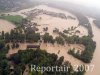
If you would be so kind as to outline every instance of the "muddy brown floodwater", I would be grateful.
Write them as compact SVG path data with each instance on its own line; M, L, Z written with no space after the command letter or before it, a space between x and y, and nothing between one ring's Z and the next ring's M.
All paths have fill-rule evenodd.
M23 13L28 12L35 9L42 9L55 12L65 13L67 17L69 15L70 15L76 18L76 20L64 20L57 18L51 17L47 15L41 15L37 16L37 19L35 19L33 20L41 25L42 26L38 27L40 32L42 32L44 27L48 27L49 28L48 32L51 34L52 34L52 30L56 27L61 31L64 29L68 29L66 28L73 26L77 26L79 21L77 19L75 16L65 11L49 7L44 5L39 5L41 6L35 6L37 7L33 8L22 10L18 12L9 13L14 15L18 14L24 17L25 17L27 16L21 13ZM94 66L94 68L92 72L90 72L90 71L85 74L86 75L100 75L100 58L99 60L100 52L100 29L96 27L93 23L93 19L91 18L89 18L89 20L92 26L93 32L94 35L93 40L96 41L96 47L93 58L92 62L90 64L93 64ZM73 65L79 65L84 64L86 63L84 63L70 55L67 54L67 51L69 47L66 44L65 48L64 46L59 46L59 47L56 45L54 46L50 44L49 43L47 47L45 44L42 44L41 49L45 49L48 50L46 51L50 53L54 53L56 54L60 57L60 56L64 56L65 60L69 60L72 64ZM0 20L0 30L2 30L2 29L6 31L6 32L12 29L13 28L15 27L10 23L6 22L8 21ZM83 27L78 27L78 29L81 33L82 32L83 35L87 35L87 30ZM18 52L18 50L10 50L8 54L12 54ZM20 47L20 49L24 49L26 48L26 44L22 44ZM79 47L79 45L71 45L73 48L73 46L75 47ZM41 22L38 18L41 17L42 17L42 18ZM41 24L49 24L46 26ZM58 53L59 49L61 51L59 52L61 53L57 54ZM89 65L89 64L85 64L87 65ZM55 36L54 34L53 36Z
M92 72L87 72L86 75L100 75L100 57L99 59L100 55L100 29L96 27L97 26L93 23L93 19L91 18L89 18L90 22L91 23L94 36L93 39L96 43L96 47L93 57L91 64L95 65L94 66L94 68Z
M15 25L10 22L9 22L5 20L0 19L0 33L1 31L10 32L10 30L15 28Z

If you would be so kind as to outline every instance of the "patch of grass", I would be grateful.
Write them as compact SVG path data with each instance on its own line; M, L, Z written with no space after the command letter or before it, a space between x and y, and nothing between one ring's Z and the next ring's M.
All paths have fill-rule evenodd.
M4 16L0 16L1 19L4 19L15 24L16 26L20 26L22 22L23 18L22 16L16 15L15 16L11 15L6 15L8 16L2 15Z

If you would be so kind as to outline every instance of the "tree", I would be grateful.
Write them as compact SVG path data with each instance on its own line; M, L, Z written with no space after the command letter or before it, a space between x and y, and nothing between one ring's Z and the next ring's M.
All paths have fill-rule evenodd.
M8 43L10 42L10 35L7 31L7 33L5 33L5 42Z
M50 35L48 34L50 33L46 33L44 34L42 39L43 39L46 44L47 42L50 43L54 44L54 40L52 36Z
M8 50L10 49L10 45L8 43L7 46L6 46Z
M22 71L20 67L21 66L15 66L14 71L14 75L22 75Z
M16 44L16 48L19 48L19 44L17 42Z
M4 48L5 46L5 45L4 41L0 40L0 49Z
M64 59L64 56L62 56L62 58L61 56L57 62L58 67L59 66L63 63Z
M5 38L4 34L5 34L3 30L1 34L2 39L4 39Z
M1 61L0 62L0 67L2 71L1 73L3 73L0 75L9 75L10 73L10 68L8 62L8 60L4 59Z
M12 49L16 48L16 44L14 42L12 45Z
M65 43L63 38L59 36L60 37L56 37L55 40L57 43L58 44L64 45L64 43Z
M26 40L30 42L38 42L40 39L40 34L38 33L33 33L31 34L27 34L26 36Z

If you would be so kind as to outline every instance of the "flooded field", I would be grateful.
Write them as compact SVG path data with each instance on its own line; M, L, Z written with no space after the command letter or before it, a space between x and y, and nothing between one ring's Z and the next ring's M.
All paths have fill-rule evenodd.
M71 49L75 48L76 50L80 50L81 51L85 49L86 48L82 45L78 44L71 44L69 45L67 44L63 46L56 44L55 45L42 43L40 47L41 49L45 50L49 53L54 53L58 55L58 57L64 56L64 60L66 61L70 61L72 65L79 65L84 64L84 63L77 59L67 53L69 49ZM27 45L32 45L30 44L34 45L33 44L35 45L39 43L23 43L25 44L20 44L20 47L17 49L10 49L8 53L9 54L7 55L16 53L20 50L23 50L27 48Z
M41 15L37 16L34 20L33 18L33 22L35 22L41 26L38 26L39 30L40 33L44 34L43 28L44 28L48 27L48 31L47 32L54 36L56 35L54 33L53 35L53 31L55 28L59 29L60 32L63 32L64 30L68 30L68 28L75 27L79 26L78 25L78 20L67 19L67 20L53 17L46 15ZM86 29L84 27L80 26L77 28L75 29L80 31L80 33L78 34L80 37L84 35L88 35L88 33ZM40 18L42 19L39 19ZM75 31L74 30L74 32L75 32Z
M38 26L39 30L39 31L42 35L43 33L44 35L43 28L48 27L48 33L49 33L55 37L55 34L53 34L53 30L56 28L60 29L58 30L62 32L64 30L73 27L71 26L76 27L78 28L75 29L80 31L79 35L78 33L77 35L81 37L81 36L88 35L88 33L87 29L81 26L78 27L79 21L78 20L74 15L66 11L54 8L44 5L40 5L38 6L37 6L33 8L26 9L16 12L7 13L7 14L14 15L20 15L24 17L28 17L29 14L32 18L32 15L34 17L34 16L33 12L37 12L34 14L38 14L36 17L31 20L31 22L35 22L39 25L41 26ZM44 14L45 12L43 11L47 11L47 13L51 13L50 12L58 14L57 13L63 14L67 17L69 17L69 16L75 19L69 19L71 18L65 19L64 19L57 17L49 16L51 15L41 14L44 12ZM40 12L41 12L40 14L39 11L40 10L41 10ZM41 13L42 10L43 12L42 11Z
M39 31L37 32L41 33L42 36L45 32L43 31L43 27L44 28L48 27L48 31L47 32L51 34L54 38L55 37L59 35L53 33L53 31L55 28L59 29L59 31L63 32L63 30L67 29L73 26L74 27L78 27L75 29L80 31L79 35L78 33L77 35L81 36L88 35L87 29L81 26L78 26L79 21L78 20L75 16L69 13L68 12L53 8L43 5L39 5L41 6L38 6L34 8L27 9L16 12L9 13L9 14L14 15L20 15L24 17L26 17L28 16L24 14L27 13L28 15L28 13L33 11L31 10L37 9L41 9L50 11L63 13L67 16L71 16L75 18L75 20L69 19L63 19L56 17L48 16L50 15L41 14L32 19L31 22L35 22L39 25L38 27ZM73 64L71 65L79 65L84 64L86 63L84 63L79 60L68 54L67 53L70 48L75 48L79 50L84 50L85 48L84 46L76 44L70 44L70 46L68 45L63 46L57 45L46 44L42 43L41 45L41 49L45 49L46 51L50 53L54 53L58 55L59 57L64 56L65 61L68 60ZM99 66L100 61L99 57L100 53L100 36L99 38L100 33L100 29L97 28L93 23L93 19L90 19L89 17L90 22L92 26L93 33L94 35L93 40L96 41L96 48L92 62L90 64L93 64L95 66L93 72L87 72L86 75L100 75L99 68L100 70L100 64ZM14 25L4 20L0 20L0 28L1 32L3 30L6 32L8 32L15 27ZM27 45L25 42L24 44L20 44L20 48L18 49L11 50L13 49L11 49L8 54L10 54L17 53L19 49L26 49ZM85 64L87 65L89 65L89 64Z
M2 31L9 32L12 28L13 30L16 26L10 22L9 22L5 20L0 19L0 32Z

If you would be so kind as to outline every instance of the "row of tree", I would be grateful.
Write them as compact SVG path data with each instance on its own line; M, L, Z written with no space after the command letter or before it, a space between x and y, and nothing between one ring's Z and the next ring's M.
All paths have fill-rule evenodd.
M62 45L66 44L65 43L64 40L61 36L57 36L54 40L53 35L52 37L49 33L45 33L42 38L43 38L45 44L46 43L50 43L54 44L55 43Z
M4 41L5 40L6 43L13 42L11 43L16 42L21 42L19 43L28 42L38 42L40 39L40 34L38 33L33 32L29 33L28 31L26 32L27 31L24 32L20 29L14 29L9 32L11 33L6 32L8 33L4 33L4 30L2 33L1 37Z

